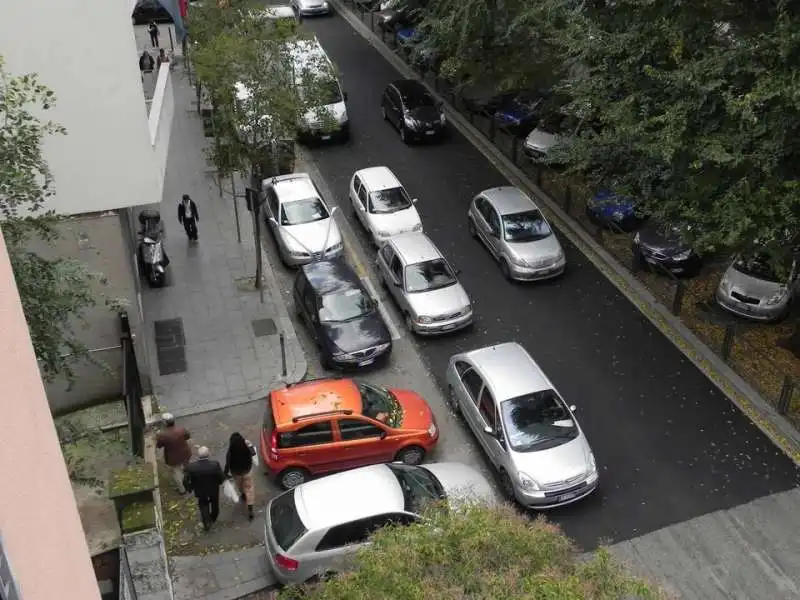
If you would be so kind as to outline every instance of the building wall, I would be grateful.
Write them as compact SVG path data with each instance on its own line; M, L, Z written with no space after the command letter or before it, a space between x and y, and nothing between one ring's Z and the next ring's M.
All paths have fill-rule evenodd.
M99 590L73 493L36 361L3 238L0 231L0 328L4 334L0 338L0 378L4 383L4 401L0 402L0 420L3 430L0 440L0 470L4 482L0 496L0 533L20 597L26 599L100 600ZM31 468L31 456L35 462L35 468Z
M160 201L161 195L157 174L158 168L148 125L147 111L138 65L137 50L131 18L130 2L114 0L5 0L0 3L0 49L9 72L16 75L31 72L38 74L41 81L55 92L57 99L56 107L45 114L68 129L66 136L51 136L45 140L44 152L54 176L56 193L46 207L62 214L88 213Z
M122 366L118 319L117 314L106 305L106 300L120 299L127 308L132 329L136 337L137 357L141 371L147 372L139 283L135 262L134 242L132 236L133 229L128 222L128 211L116 211L71 218L60 225L62 237L52 246L40 242L31 249L43 256L72 258L86 265L91 271L103 274L107 281L106 285L96 285L97 305L87 311L82 322L76 322L75 330L78 338L93 351L92 356L106 364L107 370L92 364L77 365L76 378L71 388L61 379L46 385L48 399L53 412L58 414L121 395L122 391Z

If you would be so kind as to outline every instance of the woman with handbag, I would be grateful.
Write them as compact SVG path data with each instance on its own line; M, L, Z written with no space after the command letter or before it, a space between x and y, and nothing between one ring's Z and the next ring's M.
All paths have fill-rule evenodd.
M240 500L246 504L250 521L254 518L253 506L254 502L254 482L251 472L254 465L255 449L239 432L234 432L230 437L225 463L224 472L226 476L232 476L240 496Z

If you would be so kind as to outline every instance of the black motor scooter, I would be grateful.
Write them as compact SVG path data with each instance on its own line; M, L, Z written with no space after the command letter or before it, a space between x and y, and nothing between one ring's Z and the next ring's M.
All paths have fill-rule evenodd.
M166 270L169 260L163 247L163 226L159 211L147 209L141 212L138 218L142 228L139 232L139 239L138 258L140 273L146 277L149 285L153 288L162 287L166 282Z

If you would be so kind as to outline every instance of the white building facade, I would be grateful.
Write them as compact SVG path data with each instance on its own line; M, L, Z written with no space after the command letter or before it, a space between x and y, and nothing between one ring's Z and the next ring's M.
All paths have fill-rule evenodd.
M65 127L68 134L51 136L45 140L43 152L53 174L55 194L44 207L69 218L64 224L64 237L54 248L43 248L42 252L77 259L106 276L109 284L97 293L126 302L135 334L142 325L138 270L135 259L137 206L161 202L174 108L170 68L164 64L156 75L155 90L146 100L139 69L137 44L130 16L137 0L26 0L0 2L0 53L4 58L7 71L13 75L36 73L41 83L55 92L57 103L45 116ZM86 315L88 327L79 326L79 335L107 369L90 366L79 368L77 384L70 391L62 381L47 387L51 407L58 413L75 405L120 395L121 390L118 318L101 302ZM138 344L141 369L148 372L144 344Z

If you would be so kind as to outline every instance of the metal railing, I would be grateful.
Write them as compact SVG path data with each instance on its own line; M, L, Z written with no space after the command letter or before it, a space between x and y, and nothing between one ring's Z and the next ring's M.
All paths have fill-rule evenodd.
M119 314L121 334L120 332L123 371L122 384L122 390L127 416L131 447L131 451L135 456L144 457L144 434L146 426L146 421L142 404L143 390L134 345L134 337L131 331L128 315L124 312Z

